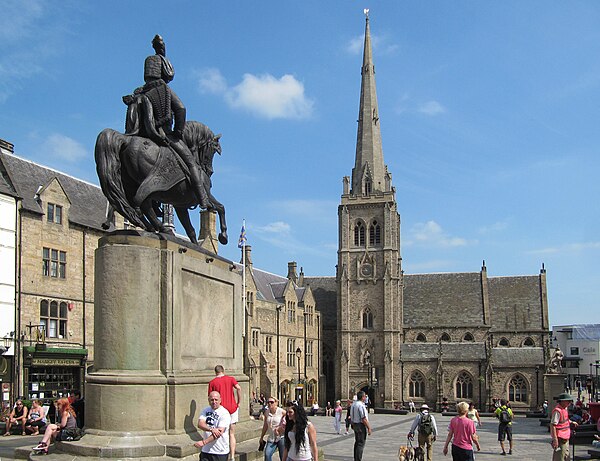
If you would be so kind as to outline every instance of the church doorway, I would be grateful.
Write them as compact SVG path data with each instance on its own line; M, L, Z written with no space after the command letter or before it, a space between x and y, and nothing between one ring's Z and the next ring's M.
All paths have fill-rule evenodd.
M370 385L366 385L359 390L363 391L368 396L367 405L368 408L374 408L375 406L375 390L374 388L369 386Z

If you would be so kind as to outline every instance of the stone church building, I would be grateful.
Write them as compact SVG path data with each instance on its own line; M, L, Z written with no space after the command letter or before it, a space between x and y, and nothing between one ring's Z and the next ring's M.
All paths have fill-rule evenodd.
M480 408L486 408L493 398L509 398L514 408L535 408L543 402L543 380L549 357L549 333L546 276L544 268L536 275L500 277L488 277L485 261L479 270L466 273L405 274L402 268L400 220L392 179L383 157L369 21L367 16L366 23L355 163L351 177L344 177L341 202L338 208L339 228L338 264L335 277L307 277L303 280L311 289L323 322L323 372L326 382L325 401L350 398L360 389L367 391L375 407L395 407L410 400L439 408L445 398L451 405L460 400L471 400Z

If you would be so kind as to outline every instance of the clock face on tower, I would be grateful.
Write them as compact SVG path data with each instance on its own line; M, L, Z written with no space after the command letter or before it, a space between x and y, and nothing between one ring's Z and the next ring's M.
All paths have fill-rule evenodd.
M362 276L365 277L371 277L373 274L373 266L369 263L363 263L361 266L360 271Z

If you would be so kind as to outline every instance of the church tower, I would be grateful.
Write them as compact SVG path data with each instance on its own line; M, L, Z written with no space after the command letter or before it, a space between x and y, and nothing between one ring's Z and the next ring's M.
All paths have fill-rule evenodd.
M339 241L337 275L338 293L338 322L337 347L339 362L336 388L342 398L351 396L360 390L367 390L371 401L377 406L393 406L393 402L400 400L401 387L399 358L402 330L402 273L400 251L400 219L390 174L384 164L371 42L368 10L365 10L366 19L360 102L355 160L351 178L344 176L341 203L338 209Z

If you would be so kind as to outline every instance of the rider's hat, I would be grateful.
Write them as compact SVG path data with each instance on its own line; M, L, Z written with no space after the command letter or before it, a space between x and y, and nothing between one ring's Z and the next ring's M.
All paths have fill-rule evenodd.
M574 401L574 397L567 393L562 393L555 399L558 401Z
M146 58L144 65L144 80L147 82L157 79L161 79L162 75L161 73L162 67L161 57L158 55L151 55Z

